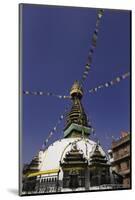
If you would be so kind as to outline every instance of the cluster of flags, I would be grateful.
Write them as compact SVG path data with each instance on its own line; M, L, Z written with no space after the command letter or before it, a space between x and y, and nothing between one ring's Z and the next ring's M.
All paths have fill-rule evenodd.
M116 142L120 140L124 137L128 136L129 134L129 132L121 131L120 135L118 136L116 136L112 134L105 133L104 135L104 139L105 139L107 143L106 144L109 150L111 148L112 142ZM99 137L95 132L92 136L91 134L91 139L92 137L94 141L95 140L97 143L99 141Z
M99 85L99 86L96 87L89 90L89 93L93 93L98 91L98 90L103 88L107 88L116 84L129 77L130 76L130 72L128 72L124 74L120 76L119 76L112 80Z
M60 99L69 99L70 97L71 96L62 95L58 95L50 92L36 91L23 91L23 94L28 95L41 96L51 96L56 97Z
M48 142L51 137L55 134L58 129L58 127L64 118L66 113L67 113L68 109L68 107L66 107L64 113L65 114L61 114L55 126L52 128L44 142L42 146L42 149L44 149Z
M104 13L104 10L103 9L99 9L97 15L96 25L92 38L91 46L88 54L88 60L85 66L85 70L84 70L82 78L82 82L85 80L88 74L91 67L92 61L92 57L94 52L95 46L96 48L97 43L99 28L100 21Z
M120 135L117 137L113 135L108 136L107 134L105 137L105 139L110 139L111 137L112 141L118 141L123 138L129 135L129 132L123 131L121 131Z

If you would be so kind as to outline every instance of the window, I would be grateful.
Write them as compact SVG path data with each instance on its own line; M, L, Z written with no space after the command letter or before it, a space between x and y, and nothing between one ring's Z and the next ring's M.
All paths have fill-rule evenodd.
M118 172L121 171L121 164L118 164L117 167Z
M119 151L116 151L114 154L114 159L117 159L119 156Z

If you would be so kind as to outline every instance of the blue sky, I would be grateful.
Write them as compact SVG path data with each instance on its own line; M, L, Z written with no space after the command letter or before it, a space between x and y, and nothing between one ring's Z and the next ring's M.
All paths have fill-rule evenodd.
M22 74L23 82L23 90L53 92L57 94L64 94L68 95L74 80L80 80L86 63L93 33L95 27L96 19L97 9L68 7L40 6L24 4L23 9L23 30L22 34L23 40ZM94 94L89 94L88 90L96 86L101 83L108 81L130 70L130 11L110 10L106 10L100 24L97 46L93 55L93 63L87 79L84 84L84 91L83 104L86 112L95 130L96 136L105 150L109 149L112 141L112 135L117 139L120 135L120 131L130 131L130 80L129 78L110 88L103 89ZM23 149L23 162L29 162L41 147L43 143L50 131L55 125L66 106L70 104L70 100L62 100L54 97L38 96L29 96L23 95L23 139L22 143ZM63 131L64 123L62 122L57 133L50 139L49 144L58 139L63 137Z

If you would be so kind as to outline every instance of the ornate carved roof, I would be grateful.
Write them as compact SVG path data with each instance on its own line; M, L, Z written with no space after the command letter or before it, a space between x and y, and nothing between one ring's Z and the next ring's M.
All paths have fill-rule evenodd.
M67 152L63 160L64 160L63 165L75 165L73 164L77 165L86 164L87 162L86 158L84 156L83 151L79 150L76 144L76 142L72 143L72 145L71 150Z
M98 164L103 163L101 164L105 163L103 164L107 163L107 160L105 155L102 155L100 150L99 149L99 144L97 144L95 149L91 157L91 163L95 163L93 164L98 163Z

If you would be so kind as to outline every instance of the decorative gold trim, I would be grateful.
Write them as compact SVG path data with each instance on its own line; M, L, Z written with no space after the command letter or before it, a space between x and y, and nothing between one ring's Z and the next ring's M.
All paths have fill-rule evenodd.
M68 168L64 167L63 166L63 171L74 169L72 170L77 170L86 169L83 167L66 167Z
M32 173L27 176L28 178L31 177L32 177L45 174L49 174L58 173L59 171L59 169L54 169L50 170L46 170Z

